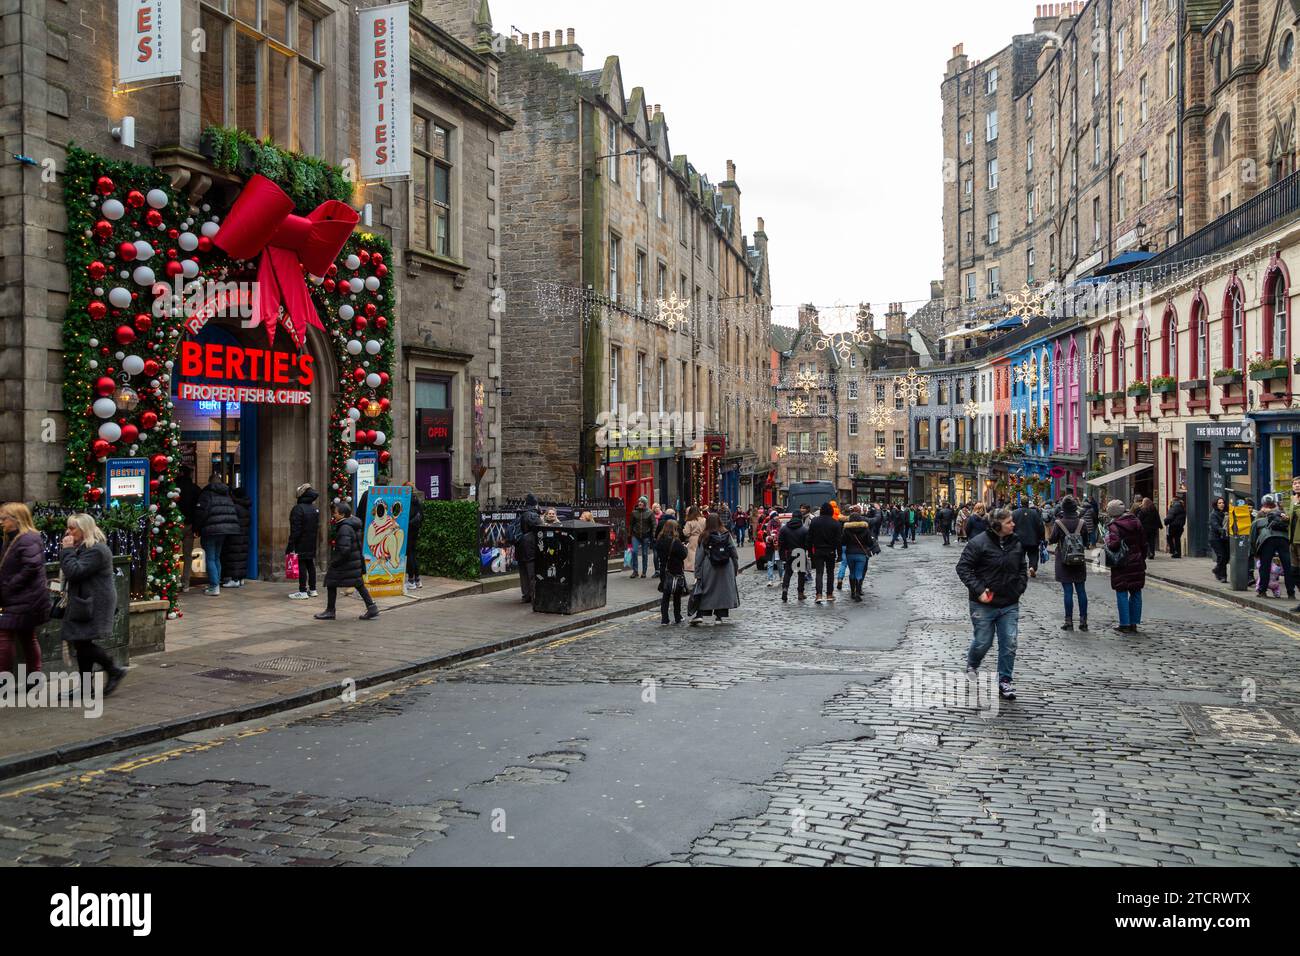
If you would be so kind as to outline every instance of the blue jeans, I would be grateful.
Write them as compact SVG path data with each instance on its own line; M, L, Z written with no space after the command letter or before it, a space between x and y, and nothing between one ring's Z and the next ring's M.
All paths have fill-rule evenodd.
M219 588L222 579L221 574L221 556L223 544L227 535L201 536L201 545L205 553L205 564L209 588Z
M865 553L846 553L846 563L841 569L840 576L842 580L845 569L847 568L851 581L860 581L864 579L866 573L868 560Z
M768 559L767 568L767 579L769 584L773 582L784 573L784 563L777 558Z
M974 629L974 636L968 652L968 666L977 669L991 647L996 633L998 644L998 675L1000 681L1011 681L1013 673L1018 636L1019 604L1003 608L997 608L971 601L970 614Z
M1141 624L1142 606L1142 589L1134 591L1116 591L1116 596L1120 626L1137 626Z
M640 558L640 572L643 577L646 573L649 557L654 551L654 537L633 538L633 562L632 569L635 573L637 569L637 559Z
M747 526L736 526L734 530L738 546L743 546L745 541L745 535L747 530Z
M1073 615L1075 591L1077 591L1080 615L1081 620L1086 620L1088 615L1088 602L1084 581L1075 583L1062 583L1064 594L1065 618L1072 621Z
M842 583L848 570L848 554L846 546L841 546L840 553L840 557L841 565L837 575L837 580Z

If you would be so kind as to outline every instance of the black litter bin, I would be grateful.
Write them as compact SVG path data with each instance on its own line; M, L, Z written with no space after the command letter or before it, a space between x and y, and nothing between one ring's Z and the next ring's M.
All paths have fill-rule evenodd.
M606 606L609 542L609 528L603 525L578 521L567 521L559 524L541 526L537 532L536 581L533 605L535 612L550 614L573 614Z

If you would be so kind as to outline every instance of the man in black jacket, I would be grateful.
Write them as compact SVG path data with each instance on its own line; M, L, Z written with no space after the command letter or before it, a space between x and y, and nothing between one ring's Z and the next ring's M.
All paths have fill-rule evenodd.
M1016 694L1012 681L1018 636L1019 598L1027 588L1028 572L1024 547L1016 532L1014 516L1003 508L991 514L989 529L971 539L967 544L957 566L957 574L967 588L974 633L967 660L967 675L972 681L997 634L999 693L1003 699L1015 700Z
M1172 559L1181 559L1182 544L1181 539L1185 528L1187 515L1186 508L1180 496L1175 496L1166 513L1165 523L1168 548Z
M943 546L950 546L955 516L955 512L949 504L945 502L938 511L937 519L939 530L943 537Z
M818 517L814 518L808 528L807 544L812 556L813 566L815 570L816 595L815 604L822 605L823 589L823 570L825 574L826 601L835 602L834 589L834 573L836 560L842 543L842 525L835 519L832 505L828 502L822 505Z
M285 554L296 554L298 562L299 590L289 595L292 600L303 600L317 596L316 583L317 576L316 565L320 519L320 512L315 503L320 495L308 484L304 483L296 488L297 501L290 515L290 532Z
M1039 564L1041 547L1046 539L1046 529L1040 510L1030 505L1025 505L1016 510L1013 514L1015 533L1023 546L1028 565L1028 575L1035 578Z
M537 541L536 532L541 523L537 498L531 493L525 498L525 508L519 517L520 538L515 544L515 556L519 571L523 603L533 603L535 584L535 564Z
M788 594L791 577L798 570L798 600L802 601L806 600L806 548L807 532L800 514L796 513L780 531L778 537L778 551L785 568L782 587L782 603L788 602Z
M239 534L241 530L238 515L228 487L218 476L212 480L199 496L195 510L194 526L199 535L205 555L205 565L208 578L207 596L219 596L222 570L221 556L225 539L229 536Z

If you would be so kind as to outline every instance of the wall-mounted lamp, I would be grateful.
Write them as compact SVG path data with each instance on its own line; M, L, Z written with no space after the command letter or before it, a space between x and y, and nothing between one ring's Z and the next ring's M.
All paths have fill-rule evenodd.
M126 148L134 148L135 144L135 120L133 116L124 116L118 126L114 126L111 131L113 138L117 140Z
M371 203L367 203L363 206L362 215L363 224L368 228L373 226L373 206Z

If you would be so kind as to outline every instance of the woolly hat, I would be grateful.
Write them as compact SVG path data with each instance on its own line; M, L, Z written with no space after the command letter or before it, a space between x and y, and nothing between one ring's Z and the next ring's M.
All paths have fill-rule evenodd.
M308 483L303 483L296 488L295 493L296 497L300 497L310 490L312 486Z
M1122 501L1118 500L1113 500L1108 503L1106 510L1108 516L1112 518L1118 518L1122 516L1127 509Z

